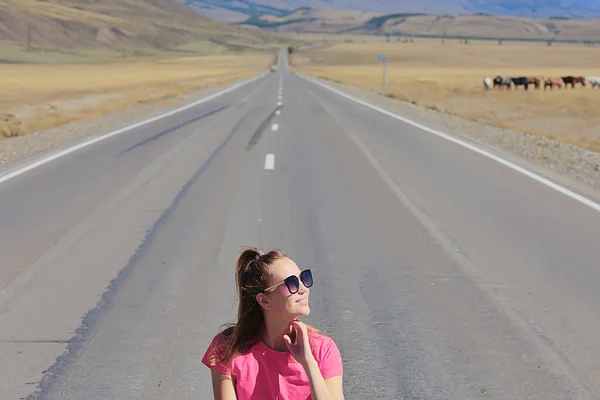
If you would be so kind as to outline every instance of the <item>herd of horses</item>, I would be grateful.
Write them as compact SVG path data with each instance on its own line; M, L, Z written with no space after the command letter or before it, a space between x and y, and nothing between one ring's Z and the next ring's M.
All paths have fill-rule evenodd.
M588 84L590 84L592 88L600 87L600 77L565 76L561 77L546 77L542 76L526 77L504 77L498 76L494 78L488 77L484 77L484 89L489 90L497 88L501 88L510 89L514 86L515 89L522 85L526 91L531 84L535 89L539 89L543 86L544 90L557 88L560 89L564 86L566 89L569 85L573 88L579 84L584 87Z

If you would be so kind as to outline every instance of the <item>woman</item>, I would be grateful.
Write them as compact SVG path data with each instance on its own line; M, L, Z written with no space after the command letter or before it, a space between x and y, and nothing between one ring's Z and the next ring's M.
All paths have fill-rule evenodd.
M342 377L342 363L339 351L333 340L301 322L299 318L310 314L308 302L310 288L313 283L312 272L308 269L301 272L296 264L281 251L261 252L255 248L248 248L239 256L236 266L236 280L239 296L238 319L236 323L215 336L201 361L211 369L214 397L219 400L281 399L343 400Z

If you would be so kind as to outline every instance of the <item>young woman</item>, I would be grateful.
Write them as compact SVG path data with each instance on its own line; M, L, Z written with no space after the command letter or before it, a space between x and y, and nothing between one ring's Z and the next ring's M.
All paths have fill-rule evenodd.
M211 369L214 397L218 400L274 399L289 400L343 400L342 377L342 362L339 350L333 340L301 322L299 318L310 314L308 301L310 288L314 284L311 269L300 270L296 264L281 251L261 252L255 248L248 248L239 256L236 267L236 279L239 301L237 322L214 337L202 361Z

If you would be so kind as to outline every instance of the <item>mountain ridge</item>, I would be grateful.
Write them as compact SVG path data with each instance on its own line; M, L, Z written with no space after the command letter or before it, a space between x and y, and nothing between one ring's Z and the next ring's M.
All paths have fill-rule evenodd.
M285 12L292 12L299 8L305 8L373 12L385 14L394 13L421 13L457 16L467 14L489 14L497 16L510 16L534 18L548 18L552 17L571 18L600 18L600 0L404 0L400 1L390 0L371 0L367 2L363 0L181 0L188 6L211 17L209 10L219 10L225 13L230 11L232 17L223 19L229 22L239 22L245 18L262 15L272 15L281 17Z
M303 8L282 17L269 16L253 17L244 22L264 29L290 33L356 34L407 36L423 36L457 38L477 38L526 40L594 42L600 42L600 23L595 19L539 19L482 15L460 16L439 16L415 13L380 14L363 12L307 9Z

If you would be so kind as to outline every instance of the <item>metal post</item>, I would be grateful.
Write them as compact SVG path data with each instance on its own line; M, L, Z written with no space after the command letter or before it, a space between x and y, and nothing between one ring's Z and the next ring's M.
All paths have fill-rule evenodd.
M383 70L382 89L382 94L385 95L386 93L386 89L387 71L387 56L383 61Z

